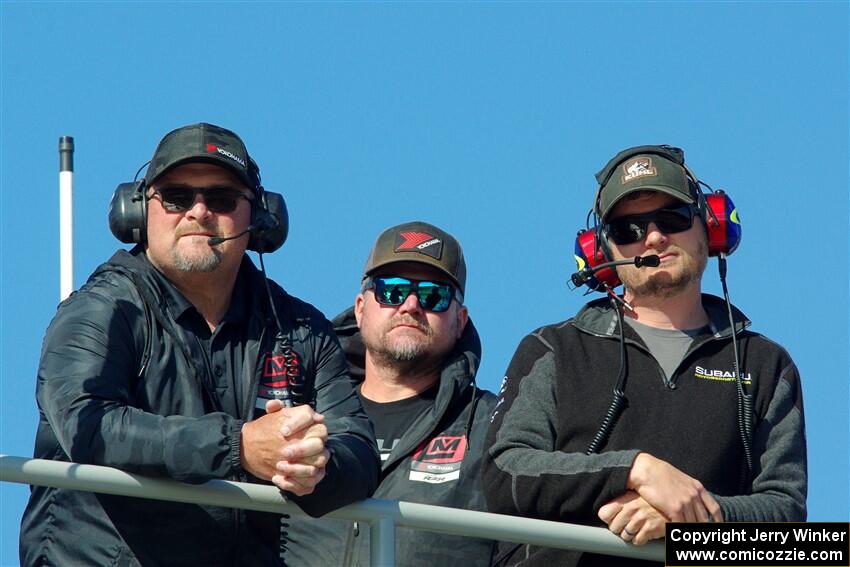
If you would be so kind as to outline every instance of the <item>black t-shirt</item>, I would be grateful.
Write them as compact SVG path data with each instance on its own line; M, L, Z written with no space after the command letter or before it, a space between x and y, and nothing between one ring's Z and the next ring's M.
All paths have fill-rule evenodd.
M358 385L357 392L360 398L365 412L373 424L382 462L388 459L392 450L403 436L410 424L414 422L418 417L430 409L434 404L438 388L436 383L433 387L417 395L397 401L382 403L372 401L363 396Z

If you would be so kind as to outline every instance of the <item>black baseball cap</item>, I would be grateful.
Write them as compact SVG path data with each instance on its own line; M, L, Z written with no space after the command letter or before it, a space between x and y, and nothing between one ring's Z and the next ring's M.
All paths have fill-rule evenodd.
M199 123L181 127L166 134L158 144L145 175L145 181L149 185L171 168L190 162L205 162L223 167L233 172L248 188L255 189L259 184L259 170L249 155L246 146L238 135L222 127L207 123Z
M364 270L364 278L373 274L380 268L398 262L411 262L424 264L435 268L446 275L462 294L465 290L466 274L466 266L461 245L453 236L433 225L420 221L413 221L386 229L378 237L369 255Z

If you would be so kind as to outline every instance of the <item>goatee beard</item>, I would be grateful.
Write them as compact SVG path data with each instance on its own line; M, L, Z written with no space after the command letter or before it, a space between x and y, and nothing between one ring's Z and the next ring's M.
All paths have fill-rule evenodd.
M433 330L427 325L416 319L403 318L390 321L385 330L376 343L365 343L366 347L369 351L375 363L381 366L411 368L425 364L432 356L429 350L432 344ZM407 337L400 337L391 343L388 337L389 332L400 324L415 325L425 336Z
M220 251L211 248L209 252L199 257L189 258L176 249L172 251L172 256L174 268L180 272L189 273L207 273L215 271L220 265L222 261L222 255Z

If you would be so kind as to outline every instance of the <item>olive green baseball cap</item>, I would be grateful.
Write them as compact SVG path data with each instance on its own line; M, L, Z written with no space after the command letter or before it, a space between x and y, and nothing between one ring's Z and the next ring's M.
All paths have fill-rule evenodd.
M687 203L695 204L694 192L691 187L692 183L684 167L684 154L681 149L670 146L639 146L621 151L596 175L601 187L596 205L598 217L604 221L618 201L629 194L638 191L659 191Z
M466 276L466 266L461 245L454 237L436 226L420 221L415 221L394 226L383 231L378 237L369 255L364 270L364 278L373 274L379 269L396 262L411 262L424 264L435 268L446 275L462 294L465 290Z
M246 146L238 135L227 129L208 123L198 123L177 128L165 135L157 146L145 176L145 181L149 185L173 167L192 162L205 162L223 167L233 172L247 187L254 189L259 185L258 168L249 155Z

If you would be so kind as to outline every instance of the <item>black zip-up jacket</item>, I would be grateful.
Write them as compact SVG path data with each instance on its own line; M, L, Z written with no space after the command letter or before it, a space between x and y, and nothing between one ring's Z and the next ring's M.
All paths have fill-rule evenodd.
M474 377L481 357L481 346L478 334L470 320L456 346L444 365L433 409L412 423L383 465L380 483L373 497L482 511L486 510L480 482L480 465L489 417L495 403L495 395L474 387ZM286 561L290 567L369 566L369 528L368 524L326 519L310 520L291 526ZM398 528L396 532L396 566L489 567L493 541ZM334 326L347 357L352 375L358 381L364 380L365 357L364 348L352 308L334 318ZM429 452L433 463L450 468L459 467L459 476L454 480L434 481L411 480L411 472L429 462ZM464 453L459 438L465 438L468 444ZM418 465L413 455L423 448Z
M605 527L596 515L601 506L625 492L627 478L635 457L641 450L664 460L700 481L718 499L725 521L801 521L806 519L807 468L802 398L797 368L786 351L763 336L746 330L750 323L740 311L734 310L745 382L754 399L753 475L747 479L742 442L739 434L733 343L724 301L703 294L703 305L709 315L711 332L697 337L669 381L632 327L624 326L628 367L625 394L627 405L600 454L584 454L610 405L620 363L620 345L616 315L607 298L591 302L571 320L538 329L523 339L509 365L487 440L488 449L483 463L485 496L492 512ZM612 557L527 546L514 554L510 563L536 565L609 565ZM628 564L626 559L617 558L617 564Z
M34 457L109 466L136 473L195 483L216 479L255 481L240 466L240 434L243 423L255 417L258 388L277 330L270 312L263 276L245 255L237 278L231 310L237 303L242 311L238 337L224 348L241 349L242 376L226 376L234 386L223 391L212 386L212 370L197 363L207 356L179 314L193 308L148 261L139 246L129 253L121 250L92 274L85 286L61 304L44 338L36 391L40 415ZM21 565L90 565L153 566L274 565L279 563L280 515L233 509L114 496L35 486L23 516L20 539ZM302 497L286 495L308 513L316 516L370 495L377 483L379 461L371 427L354 390L342 352L329 322L314 307L290 296L272 282L276 307L302 366L306 389L315 391L315 409L325 415L329 434L327 446L332 455L326 475L313 494ZM220 407L235 407L234 416Z

